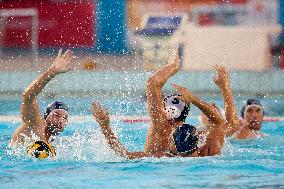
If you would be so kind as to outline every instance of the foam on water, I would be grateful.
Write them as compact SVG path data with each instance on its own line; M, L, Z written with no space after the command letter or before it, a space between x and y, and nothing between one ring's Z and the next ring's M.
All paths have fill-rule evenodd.
M28 188L144 188L154 187L159 188L280 188L284 186L284 124L283 117L272 117L269 122L264 122L262 130L270 136L266 137L243 141L227 139L224 145L222 155L213 157L195 158L145 158L133 160L128 160L119 156L108 145L97 124L90 115L71 113L69 124L62 134L56 138L52 144L56 148L57 157L40 160L26 156L26 148L7 148L12 133L20 125L17 109L15 114L0 117L0 189L19 188L23 189ZM111 110L118 113L111 113L111 126L124 146L131 151L142 151L149 125L147 114L141 113L141 117L122 111L129 108L120 106L119 109ZM189 123L195 126L198 121L197 116L190 116ZM132 122L128 120L139 120L142 122ZM142 110L141 104L135 104Z
M73 161L92 162L120 162L126 159L121 157L112 150L108 145L104 137L99 129L90 127L90 128L82 130L78 130L71 135L67 136L57 136L52 138L55 140L50 143L55 148L56 152L56 157L51 157L47 159L50 161L68 161L75 162ZM5 148L6 154L11 159L24 160L35 159L32 157L28 157L26 153L27 146L18 145L20 146L9 148ZM5 152L0 158L5 158Z

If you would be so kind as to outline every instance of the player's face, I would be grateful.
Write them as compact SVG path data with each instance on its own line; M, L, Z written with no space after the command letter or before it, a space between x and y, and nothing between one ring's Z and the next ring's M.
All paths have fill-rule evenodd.
M263 114L263 109L261 107L257 106L249 106L244 114L244 118L247 123L248 123L248 127L254 130L260 130L262 125L264 115Z

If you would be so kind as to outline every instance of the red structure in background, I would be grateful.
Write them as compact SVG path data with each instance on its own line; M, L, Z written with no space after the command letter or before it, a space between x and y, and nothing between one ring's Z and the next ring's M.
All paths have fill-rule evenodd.
M69 3L55 3L54 1L32 0L10 1L5 1L0 3L0 9L27 8L35 8L38 10L39 18L39 47L94 47L94 33L95 29L94 18L94 12L95 6L93 0L77 1L66 1ZM5 35L3 41L4 47L29 47L31 43L31 29L32 19L28 17L11 17L6 20L5 29Z
M284 50L281 51L280 62L280 69L283 70L284 70Z
M215 25L216 23L214 18L211 14L210 16L210 13L205 13L203 14L198 17L197 24L200 26L206 26Z

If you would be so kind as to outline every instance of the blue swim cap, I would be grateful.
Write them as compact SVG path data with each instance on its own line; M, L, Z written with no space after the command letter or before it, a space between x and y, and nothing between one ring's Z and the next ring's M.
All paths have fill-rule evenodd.
M68 108L66 104L60 101L56 101L54 102L50 104L49 104L44 113L44 119L48 118L47 117L53 110L58 109L62 109L68 111Z
M244 114L247 107L251 105L255 105L259 106L263 108L263 107L258 99L248 99L244 105L243 106L240 113L241 113L241 117L244 118Z
M176 128L173 134L173 139L176 147L176 151L180 153L184 153L191 154L195 152L197 150L198 138L196 134L196 129L194 126L187 124L183 124L183 125Z

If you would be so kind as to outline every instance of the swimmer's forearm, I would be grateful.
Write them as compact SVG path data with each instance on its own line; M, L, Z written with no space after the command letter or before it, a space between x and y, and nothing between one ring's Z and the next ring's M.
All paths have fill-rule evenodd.
M23 95L25 99L32 99L38 95L40 93L50 80L52 80L57 74L51 69L53 68L49 68L48 70L41 75L33 82L26 88Z
M128 151L120 142L109 126L105 126L101 125L102 131L109 145L115 152L124 157L127 157Z
M233 114L236 114L236 109L235 104L233 98L233 94L230 86L228 85L222 89L223 99L224 97L224 103L225 113L227 121L231 120L235 115Z
M136 159L146 157L150 157L150 155L149 155L144 152L128 152L126 156L127 156L128 159Z
M175 74L178 70L178 66L174 64L169 64L160 69L151 76L147 81L146 90L147 102L148 108L153 125L155 125L155 129L159 127L159 125L164 125L165 122L167 122L166 115L164 111L162 111L163 107L162 96L162 91L161 93L162 88L167 81L169 77L170 77Z
M239 119L237 113L237 109L235 104L231 87L228 83L222 90L223 97L224 99L224 103L225 113L226 119L228 123L228 126L226 130L226 135L229 136L239 129L240 128L240 124Z
M157 71L156 71L152 77L152 78L156 85L160 85L162 86L166 83L168 79L179 71L179 68L176 63L171 63L173 64L169 64L163 67Z
M196 96L192 96L191 99L191 103L192 103L200 109L207 117L211 119L213 123L218 124L222 124L225 123L217 109L215 108L211 105L203 101L197 97Z

